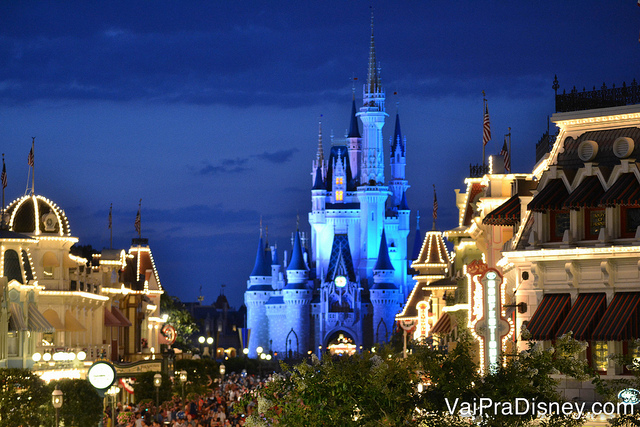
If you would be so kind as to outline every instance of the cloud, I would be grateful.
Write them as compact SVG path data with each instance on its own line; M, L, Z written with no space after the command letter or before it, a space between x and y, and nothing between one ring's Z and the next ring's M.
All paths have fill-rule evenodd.
M286 163L290 160L295 153L299 151L297 148L293 148L285 150L281 150L271 153L266 151L261 154L255 155L253 156L259 159L276 164Z
M230 174L241 173L250 169L244 166L248 162L249 158L237 158L235 159L222 159L218 165L214 165L208 162L203 162L205 166L203 166L197 170L197 175L205 175L212 176L220 174Z

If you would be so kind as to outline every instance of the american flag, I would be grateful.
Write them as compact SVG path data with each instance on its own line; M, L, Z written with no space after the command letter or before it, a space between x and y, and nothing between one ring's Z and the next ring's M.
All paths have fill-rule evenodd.
M29 153L28 158L28 165L31 167L35 166L34 165L34 158L33 145Z
M0 177L0 181L1 179L3 189L7 187L7 179L6 166L4 163L4 158L3 160L3 165L2 172Z
M510 154L508 150L506 138L506 136L505 135L505 140L502 149L500 153L504 158L504 167L505 171L510 172L511 172Z
M136 231L140 236L141 232L141 218L140 207L139 209L136 216L135 223L135 227Z
M491 135L490 122L488 110L488 106L485 102L485 110L483 124L483 146L487 146L486 145L491 139Z
M435 185L433 185L434 191L434 195L433 212L433 216L434 222L437 218L437 213L438 205L436 193Z

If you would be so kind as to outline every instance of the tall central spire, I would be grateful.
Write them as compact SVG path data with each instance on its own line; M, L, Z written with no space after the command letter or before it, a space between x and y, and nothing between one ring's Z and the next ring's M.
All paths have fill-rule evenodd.
M373 10L371 13L371 34L369 56L368 72L367 89L369 93L375 93L380 86L380 82L377 64L375 48L374 33L374 21Z
M319 121L318 140L318 147L317 152L316 159L319 165L323 164L324 158L323 148L322 135L322 123L323 122Z

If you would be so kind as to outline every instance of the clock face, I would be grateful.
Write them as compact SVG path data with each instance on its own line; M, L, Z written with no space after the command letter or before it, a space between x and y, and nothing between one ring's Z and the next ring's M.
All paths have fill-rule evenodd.
M346 277L342 276L337 276L334 281L335 285L340 288L345 287L347 282Z
M91 385L95 388L100 390L109 388L115 380L116 376L116 372L114 367L110 363L104 362L97 362L92 365L87 374L87 377Z

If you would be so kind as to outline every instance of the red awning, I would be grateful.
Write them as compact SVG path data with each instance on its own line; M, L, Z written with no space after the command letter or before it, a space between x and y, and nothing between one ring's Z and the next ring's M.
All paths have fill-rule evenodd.
M597 176L590 176L585 178L564 202L563 208L568 209L592 208L598 206L600 202L600 198L604 195L604 190Z
M585 341L591 340L591 335L596 326L606 311L606 293L585 293L579 295L576 301L571 308L566 318L557 331L556 336L560 336L572 331L574 339Z
M640 302L640 293L636 292L619 292L614 294L613 299L606 310L602 319L595 329L592 335L592 340L601 341L619 341L640 338L639 329L639 325L638 306Z
M548 182L533 199L528 205L528 209L532 211L561 210L563 207L564 201L570 196L562 180L563 179L555 179Z
M527 325L527 328L531 334L531 340L551 340L555 339L557 331L562 322L570 311L571 301L570 294L545 294L540 304Z
M609 206L619 205L626 206L636 205L640 204L640 185L634 173L627 173L618 177L614 184L604 193L600 199L600 205Z
M485 216L482 223L488 225L509 226L513 226L520 222L520 217L521 205L519 195L515 195Z
M104 309L104 325L108 327L116 327L121 326L121 324L117 317L112 314L108 309Z
M443 312L440 317L436 323L431 330L431 334L446 334L450 333L453 328L453 324L452 320L448 314L449 313Z
M112 314L117 318L120 324L120 326L129 327L127 326L132 326L132 324L117 307L113 306L112 305L111 310Z

